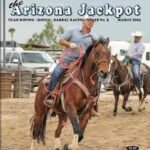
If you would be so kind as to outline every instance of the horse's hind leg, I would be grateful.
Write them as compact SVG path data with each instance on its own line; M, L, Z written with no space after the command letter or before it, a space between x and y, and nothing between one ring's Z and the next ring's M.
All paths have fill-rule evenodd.
M55 142L54 149L56 150L60 150L61 148L60 137L62 129L65 125L67 121L68 118L67 115L58 115L59 119L58 125L56 130L55 133Z
M143 106L143 103L147 95L147 93L144 89L144 95L140 101L139 107L139 111L141 111L145 109L145 106Z

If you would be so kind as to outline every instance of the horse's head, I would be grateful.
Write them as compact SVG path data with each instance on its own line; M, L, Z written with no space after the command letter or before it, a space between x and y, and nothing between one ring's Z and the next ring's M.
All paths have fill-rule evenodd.
M111 59L110 64L110 75L113 76L117 74L118 70L120 67L120 63L117 57L117 55L112 55L110 61Z
M93 50L93 61L96 66L96 68L101 78L106 78L109 72L109 68L110 56L110 52L108 48L108 43L109 43L108 39L106 39L100 38L96 44L94 45Z

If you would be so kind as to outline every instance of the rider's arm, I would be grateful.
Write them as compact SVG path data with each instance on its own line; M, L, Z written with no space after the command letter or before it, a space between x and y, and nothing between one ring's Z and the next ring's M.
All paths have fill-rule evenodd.
M74 48L78 47L77 46L76 43L70 42L71 38L72 40L73 30L75 29L71 29L69 30L63 35L61 39L59 39L59 44L63 46Z
M128 55L132 58L139 60L141 59L144 52L145 48L144 44L139 44L141 45L137 45L139 46L135 48L134 46L130 46L128 53Z
M70 47L70 42L62 38L62 39L59 40L59 44L63 46Z

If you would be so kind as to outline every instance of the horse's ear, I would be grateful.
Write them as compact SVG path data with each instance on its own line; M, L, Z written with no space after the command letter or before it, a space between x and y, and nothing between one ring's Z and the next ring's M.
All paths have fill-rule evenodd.
M110 41L109 36L108 38L107 36L106 41L107 46L108 46Z
M117 54L115 54L115 58L117 58Z
M100 36L98 40L98 43L101 43L103 45L105 43L105 39L102 37L104 36Z

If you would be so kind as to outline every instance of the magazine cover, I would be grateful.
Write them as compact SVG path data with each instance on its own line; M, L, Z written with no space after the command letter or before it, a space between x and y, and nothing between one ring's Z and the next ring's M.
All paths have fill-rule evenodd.
M0 81L1 115L1 149L4 150L104 150L150 150L150 47L150 28L149 12L150 2L145 0L118 0L114 1L108 0L80 0L76 1L72 0L2 0L0 3L1 34L0 39Z

